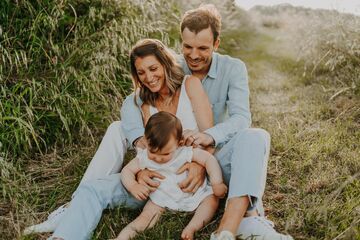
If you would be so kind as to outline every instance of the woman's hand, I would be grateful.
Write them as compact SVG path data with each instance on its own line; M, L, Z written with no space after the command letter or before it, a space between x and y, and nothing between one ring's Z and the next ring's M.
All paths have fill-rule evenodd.
M188 176L186 179L179 183L179 186L183 192L194 193L197 191L200 186L204 183L206 171L205 167L204 167L199 164L195 162L191 162L189 163L185 163L177 172L177 174L180 174L184 172L184 171L188 171Z
M160 182L153 180L154 177L161 179L165 179L165 177L159 173L158 172L147 169L143 169L136 174L136 178L138 183L143 185L147 187L151 193L152 192L155 191L160 184Z
M226 194L228 189L226 185L224 183L221 183L217 184L212 184L212 189L215 196L219 198L224 198Z

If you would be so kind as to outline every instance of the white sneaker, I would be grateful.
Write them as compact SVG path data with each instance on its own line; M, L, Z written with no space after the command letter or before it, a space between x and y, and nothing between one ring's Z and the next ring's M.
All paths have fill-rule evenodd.
M65 206L68 204L64 204L55 210L48 216L47 220L39 224L30 226L30 227L25 228L23 234L26 235L33 233L51 232L55 231L56 228L60 222L66 212L67 207Z
M211 240L235 240L235 238L233 234L229 231L228 231L224 230L226 231L221 231L218 235L214 233L211 234L210 239Z
M245 217L241 222L237 232L238 236L242 238L242 239L265 240L293 240L293 238L289 235L284 235L277 232L274 228L274 223L264 217L256 216L252 216L250 217Z

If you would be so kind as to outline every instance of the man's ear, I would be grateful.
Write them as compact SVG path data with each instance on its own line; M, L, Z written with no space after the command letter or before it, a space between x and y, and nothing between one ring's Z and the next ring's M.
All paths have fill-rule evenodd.
M220 44L220 38L218 37L216 41L214 43L214 50L215 52L218 48Z

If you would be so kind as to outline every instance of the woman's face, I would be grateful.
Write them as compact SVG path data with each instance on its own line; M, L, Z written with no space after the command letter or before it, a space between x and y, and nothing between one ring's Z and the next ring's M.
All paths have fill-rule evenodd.
M135 66L139 80L153 93L158 92L161 90L165 87L166 87L165 82L165 70L161 63L158 61L154 55L151 55L143 57L138 57L135 61Z

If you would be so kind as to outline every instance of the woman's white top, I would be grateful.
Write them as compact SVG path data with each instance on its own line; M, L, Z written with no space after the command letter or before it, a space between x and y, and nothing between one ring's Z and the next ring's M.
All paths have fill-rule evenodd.
M208 185L206 179L201 187L194 193L184 193L178 185L182 181L187 178L187 171L181 174L176 174L177 170L187 162L191 162L193 154L192 147L179 147L174 153L173 157L169 162L160 164L149 159L147 153L147 149L138 149L137 156L139 163L141 169L147 169L156 171L163 175L165 179L154 179L160 182L159 188L150 194L150 199L159 206L179 211L192 211L197 208L202 200L213 193L211 186Z
M195 116L192 106L191 102L187 94L185 84L189 76L190 75L186 75L182 83L180 93L177 109L176 113L176 117L181 121L183 129L198 130L198 127ZM150 112L150 116L158 112L157 108L154 107L150 105L149 112Z

